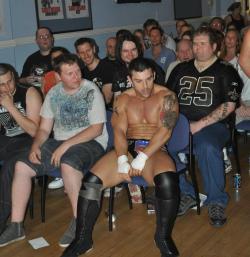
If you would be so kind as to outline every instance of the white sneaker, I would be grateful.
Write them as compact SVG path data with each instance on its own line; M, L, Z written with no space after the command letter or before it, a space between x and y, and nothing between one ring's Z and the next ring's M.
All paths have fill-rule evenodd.
M53 181L48 184L48 188L51 189L58 189L63 187L64 186L63 179L61 178L55 178Z
M227 174L233 170L232 165L230 159L226 159L228 160L224 160L224 170L226 174Z

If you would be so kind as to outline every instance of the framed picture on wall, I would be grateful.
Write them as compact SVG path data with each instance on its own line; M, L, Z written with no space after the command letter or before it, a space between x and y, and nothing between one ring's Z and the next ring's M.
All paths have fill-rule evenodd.
M35 0L36 7L37 25L39 27L45 26L50 28L53 33L61 33L93 29L91 7L91 0Z

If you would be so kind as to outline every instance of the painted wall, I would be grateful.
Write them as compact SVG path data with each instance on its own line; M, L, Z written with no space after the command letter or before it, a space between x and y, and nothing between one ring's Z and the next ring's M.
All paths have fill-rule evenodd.
M55 45L66 46L69 50L74 52L73 44L76 39L83 36L89 36L94 38L97 42L100 48L100 56L104 58L105 52L104 44L107 37L114 35L117 30L121 28L127 28L133 30L142 26L143 22L150 17L159 20L166 32L175 35L173 0L163 0L159 3L118 4L115 3L114 0L91 0L92 8L93 30L79 32L55 34ZM37 50L37 47L34 41L34 36L37 26L35 8L35 1L27 0L0 0L4 10L4 31L0 31L0 62L8 62L15 66L20 73L24 62L28 55ZM209 0L202 0L203 17L218 15L217 11L220 7L221 13L230 4L231 0L213 0L213 5L209 5ZM200 19L191 21L195 27L200 23ZM219 2L223 6L218 6Z

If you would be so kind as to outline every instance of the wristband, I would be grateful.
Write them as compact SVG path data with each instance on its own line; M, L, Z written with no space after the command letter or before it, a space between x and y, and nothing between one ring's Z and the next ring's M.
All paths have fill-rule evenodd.
M148 157L145 153L141 152L139 152L139 153L136 157L131 163L132 168L138 170L142 171L148 158Z
M122 155L120 156L119 156L117 161L118 165L118 173L123 173L128 174L129 170L130 170L130 166L128 162L128 157L126 155Z

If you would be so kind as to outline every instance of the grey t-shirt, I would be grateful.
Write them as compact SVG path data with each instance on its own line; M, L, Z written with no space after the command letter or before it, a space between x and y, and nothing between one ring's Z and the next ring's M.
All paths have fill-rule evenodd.
M45 100L41 109L40 115L44 118L54 119L54 125L53 129L54 133L54 138L57 140L66 140L72 137L81 132L85 129L92 125L106 122L106 113L104 100L102 95L100 91L96 85L92 82L85 79L81 82L79 90L75 94L71 95L66 93L63 87L63 83L60 82L50 90L46 96ZM104 125L102 134L94 139L98 142L106 149L108 137L105 123Z

